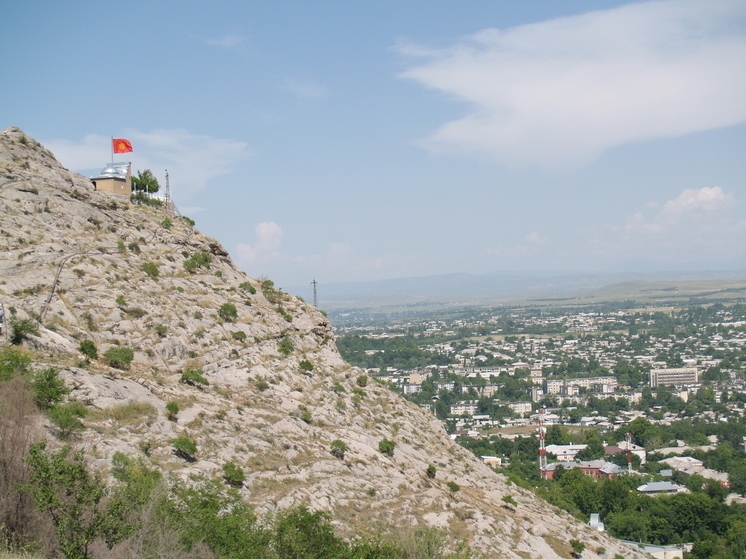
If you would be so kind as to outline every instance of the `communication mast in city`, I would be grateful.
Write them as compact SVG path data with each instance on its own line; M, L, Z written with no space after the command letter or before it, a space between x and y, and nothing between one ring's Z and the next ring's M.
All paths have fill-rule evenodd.
M313 287L313 302L314 308L318 308L317 297L317 282L314 278L311 284Z
M546 430L544 421L545 408L541 407L538 411L539 423L538 431L539 445L539 466L541 479L542 478L546 479L547 475L547 461L545 445L545 438Z
M633 473L632 464L632 434L628 432L625 436L627 446L627 450L628 472L629 474Z

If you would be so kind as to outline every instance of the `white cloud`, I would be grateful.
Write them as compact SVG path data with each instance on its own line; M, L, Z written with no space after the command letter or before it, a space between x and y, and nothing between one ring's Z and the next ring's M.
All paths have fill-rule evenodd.
M513 164L576 166L590 162L609 148L632 142L674 136L737 124L746 120L746 34L743 23L746 12L746 3L741 0L669 0L631 4L617 8L505 29L486 29L445 50L429 50L412 44L398 48L404 55L428 59L401 75L467 103L470 111L463 118L447 123L422 143L433 152L485 157Z
M719 187L705 187L698 189L686 189L674 198L658 205L646 204L644 209L630 216L622 227L612 227L605 232L599 231L591 232L586 247L592 257L604 260L612 259L645 260L657 263L659 268L671 264L713 261L733 261L746 256L746 222L739 207L740 203L735 196Z
M279 251L281 247L283 234L282 228L274 222L262 222L255 227L256 241L254 245L239 243L236 248L237 260L241 265L260 263L283 258Z
M166 168L169 172L174 198L185 199L206 188L214 178L231 173L238 162L253 154L245 142L195 134L183 129L160 129L148 132L129 128L117 136L127 138L133 143L134 152L115 156L117 161L128 160L133 163L133 170L151 169L160 182L164 181ZM63 139L51 139L43 142L55 155L62 164L72 170L85 170L104 167L111 157L111 138L89 133L79 142Z

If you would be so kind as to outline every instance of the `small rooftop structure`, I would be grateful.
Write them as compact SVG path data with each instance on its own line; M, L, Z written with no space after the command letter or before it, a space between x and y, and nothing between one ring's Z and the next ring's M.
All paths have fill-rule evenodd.
M107 164L101 172L99 176L90 178L96 191L102 191L111 192L128 196L132 195L131 178L131 163L112 163Z
M659 494L673 494L681 492L688 492L688 490L684 487L668 481L660 481L658 482L652 482L642 485L637 488L639 492L652 495Z

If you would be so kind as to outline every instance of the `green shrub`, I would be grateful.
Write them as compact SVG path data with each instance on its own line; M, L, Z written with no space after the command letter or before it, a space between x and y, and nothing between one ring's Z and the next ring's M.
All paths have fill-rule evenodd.
M168 329L167 325L159 324L154 327L154 329L156 333L159 337L163 337L167 334Z
M142 251L141 250L138 243L137 242L133 242L128 245L127 245L130 251L134 253L138 254Z
M368 383L368 376L366 375L361 375L357 377L356 381L358 386L362 388L366 387Z
M225 481L230 485L239 487L242 486L245 480L245 475L243 470L238 466L232 462L228 462L222 466Z
M104 352L104 357L109 363L113 367L121 369L125 369L130 365L134 358L134 354L133 350L127 347L113 347Z
M425 472L427 477L433 480L436 476L436 470L435 466L431 464L427 467Z
M209 269L211 264L211 257L208 253L204 252L197 252L185 261L184 264L185 269L191 273L197 270L197 268L203 267Z
M231 334L233 339L237 341L243 342L246 340L247 336L245 332L241 331L236 331Z
M161 222L161 226L165 229L169 230L173 227L173 223L171 219L167 217Z
M83 425L79 419L86 416L88 411L83 404L76 402L70 402L66 404L59 405L48 410L47 415L52 422L60 429L60 437L64 439L68 438L74 431L83 430Z
M291 354L294 349L294 345L292 340L288 336L284 336L278 343L278 350L282 355L287 356Z
M90 359L98 359L98 353L96 345L94 341L90 340L82 340L79 345L79 351L83 354Z
M223 274L221 270L217 270L215 273L215 277L220 278L224 277L223 276Z
M348 448L344 441L337 439L331 443L330 451L333 456L340 459L344 459L345 453L347 452Z
M0 382L10 380L13 376L27 372L29 366L31 362L30 356L21 350L13 347L0 348Z
M310 361L306 360L302 360L299 364L299 366L301 370L310 372L314 370L314 366Z
M119 294L115 300L115 302L119 307L123 307L127 306L127 303L123 295Z
M312 415L310 411L305 411L301 413L301 418L305 423L310 424L312 421Z
M332 390L336 393L344 393L345 391L344 387L338 382L332 386Z
M194 226L196 222L192 219L188 217L184 216L183 215L181 219L188 225L193 227Z
M240 284L239 283L239 288L243 290L247 291L251 294L256 294L256 288L249 282L244 282Z
M32 319L19 319L14 317L10 319L10 342L14 345L21 345L24 340L28 339L28 336L34 335L35 336L39 334L39 327L37 322Z
M204 371L201 369L191 369L184 372L181 377L179 382L193 386L198 386L200 385L205 386L209 385L209 381L204 377Z
M166 404L166 415L167 419L174 422L179 411L179 407L178 403L174 401L171 401Z
M569 542L573 550L573 556L580 557L585 548L585 544L579 540L573 539Z
M157 278L159 275L159 268L155 263L151 262L146 262L141 265L142 271L146 273L149 277L153 278Z
M447 486L451 492L451 493L455 493L459 491L460 487L456 482L450 481L447 484Z
M385 438L379 442L379 451L384 454L388 456L394 456L394 450L396 445L395 441L390 440Z
M182 436L172 440L172 447L177 455L188 461L194 461L194 455L197 451L197 445L194 440L186 436Z
M43 410L51 409L61 403L64 398L70 391L66 386L63 379L59 375L59 370L53 367L48 367L36 372L32 381L32 389L35 401L38 407Z
M223 303L218 310L218 316L224 320L231 322L238 318L236 306L230 303Z
M136 307L129 308L123 309L126 315L133 318L138 319L143 317L149 314L143 308Z
M502 497L502 501L509 505L515 506L519 505L518 504L513 497L509 495L506 495Z

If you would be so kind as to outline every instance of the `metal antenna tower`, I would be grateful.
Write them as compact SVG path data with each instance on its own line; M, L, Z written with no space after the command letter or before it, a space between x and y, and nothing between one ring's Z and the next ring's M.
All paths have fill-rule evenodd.
M315 308L318 308L317 295L317 282L314 278L311 284L313 287L313 304Z
M167 170L165 170L166 175L165 192L164 196L166 207L170 210L171 214L178 217L180 214L173 201L171 194L169 175Z
M628 432L626 435L627 450L628 470L628 474L633 473L632 466L632 434Z
M539 437L539 466L541 478L546 479L547 475L547 461L545 445L545 436L546 430L544 420L545 409L543 407L538 410L539 418L538 439Z

